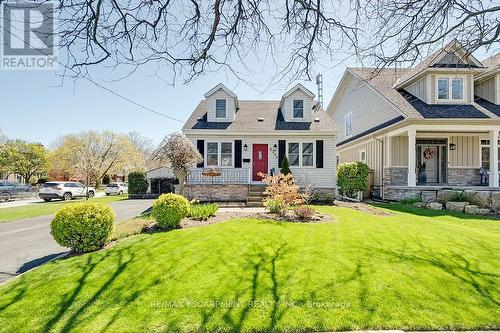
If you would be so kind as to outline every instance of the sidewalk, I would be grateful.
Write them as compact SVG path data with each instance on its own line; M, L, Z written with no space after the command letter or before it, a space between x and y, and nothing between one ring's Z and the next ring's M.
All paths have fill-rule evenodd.
M33 198L13 200L6 202L0 202L0 209L5 208L17 207L29 205L38 203L42 203L45 202L41 199L37 197L31 197ZM96 197L104 197L105 193L101 191L98 191L95 196Z

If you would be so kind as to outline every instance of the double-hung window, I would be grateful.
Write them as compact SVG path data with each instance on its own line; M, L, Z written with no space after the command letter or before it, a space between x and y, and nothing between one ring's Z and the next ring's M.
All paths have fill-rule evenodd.
M207 161L206 161L207 166L218 166L218 142L208 142L207 145L207 151L206 155Z
M314 165L314 144L311 142L306 142L302 143L288 143L288 157L290 166L301 166L305 167Z
M232 157L233 147L232 142L207 142L207 146L206 161L207 166L233 166L233 155Z
M293 118L303 118L304 114L304 101L302 100L293 100Z
M290 166L299 166L299 143L289 143L288 152L288 157Z
M452 92L452 99L456 99L460 100L463 99L463 78L453 78L451 82Z
M216 99L216 118L226 118L226 100L224 99Z
M313 166L313 143L302 143L302 166Z

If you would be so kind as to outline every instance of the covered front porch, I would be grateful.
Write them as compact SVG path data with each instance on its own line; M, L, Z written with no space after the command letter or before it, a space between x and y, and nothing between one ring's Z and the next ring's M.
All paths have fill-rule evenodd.
M384 138L384 154L383 179L384 191L418 188L422 191L425 187L438 188L454 188L467 189L480 188L499 189L499 143L498 139L500 126L469 125L426 124L424 125L409 125L387 133Z

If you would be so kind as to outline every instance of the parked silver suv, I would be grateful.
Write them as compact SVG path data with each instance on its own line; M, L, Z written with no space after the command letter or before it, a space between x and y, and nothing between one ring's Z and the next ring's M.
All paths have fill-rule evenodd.
M88 192L86 186L78 182L47 182L42 184L39 192L39 197L45 201L49 201L53 199L57 199L70 200L74 198L81 197L86 197L88 193L89 199L95 195L95 189L92 187L88 187Z

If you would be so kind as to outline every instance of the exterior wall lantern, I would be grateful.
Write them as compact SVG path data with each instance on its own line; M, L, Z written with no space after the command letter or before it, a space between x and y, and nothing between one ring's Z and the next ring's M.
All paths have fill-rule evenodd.
M275 156L277 153L277 148L278 150L277 144L274 144L272 148L272 151Z
M248 150L248 145L246 144L244 144L243 148L245 152Z

